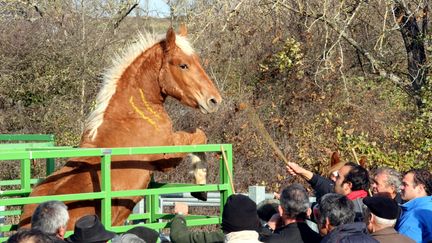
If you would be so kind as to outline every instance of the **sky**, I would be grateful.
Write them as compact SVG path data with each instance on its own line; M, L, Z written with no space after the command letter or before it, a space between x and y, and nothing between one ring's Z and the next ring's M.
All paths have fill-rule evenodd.
M164 17L169 16L169 6L167 5L165 0L140 0L141 4L145 9L148 3L149 12L151 16L160 17Z

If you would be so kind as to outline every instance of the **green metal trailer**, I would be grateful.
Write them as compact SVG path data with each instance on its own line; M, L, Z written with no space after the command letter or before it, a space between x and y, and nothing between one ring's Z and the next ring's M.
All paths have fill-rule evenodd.
M101 220L107 229L117 232L123 232L137 225L111 226L111 202L112 198L135 196L145 196L145 212L141 214L132 214L127 220L146 220L141 225L158 230L169 227L168 220L172 218L173 214L160 213L159 196L163 194L179 193L184 192L215 191L220 192L221 199L220 204L220 212L222 212L224 203L232 192L229 173L232 173L232 144L217 144L177 146L136 147L116 148L94 148L90 149L84 148L56 147L48 141L41 140L41 144L46 143L45 147L30 143L28 147L20 145L16 147L9 145L9 149L0 145L0 163L12 163L20 160L20 179L14 180L0 181L0 191L2 186L19 185L19 189L3 191L0 196L0 206L4 206L8 209L0 213L0 216L11 217L21 214L21 210L8 210L11 207L44 202L50 200L70 201L95 199L101 201ZM198 185L194 184L166 183L159 183L153 182L146 190L111 191L111 157L115 155L127 155L173 153L190 153L193 152L225 153L226 161L220 155L219 182L215 184ZM96 156L101 157L101 191L97 192L48 196L28 197L31 190L31 184L39 180L31 177L31 159L46 159L48 163L54 163L55 158L84 157L88 156ZM187 220L187 226L197 226L221 223L221 214L216 216L196 215L188 215ZM17 229L17 225L12 224L0 225L0 233L13 231ZM4 140L8 136L0 135L0 140ZM6 241L7 237L1 237L0 242ZM53 172L47 168L47 172Z

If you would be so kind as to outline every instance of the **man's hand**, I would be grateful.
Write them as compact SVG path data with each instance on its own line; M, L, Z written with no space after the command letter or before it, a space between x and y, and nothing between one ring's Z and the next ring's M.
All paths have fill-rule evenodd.
M184 215L188 215L188 205L185 203L179 202L175 202L174 212L175 214Z
M312 172L305 169L297 164L298 163L289 162L287 166L286 167L288 173L295 176L295 175L299 175L308 180L312 179L313 174Z
M271 217L267 223L268 226L274 231L275 229L280 227L283 226L283 223L281 218L279 214L280 213L277 213L275 214Z

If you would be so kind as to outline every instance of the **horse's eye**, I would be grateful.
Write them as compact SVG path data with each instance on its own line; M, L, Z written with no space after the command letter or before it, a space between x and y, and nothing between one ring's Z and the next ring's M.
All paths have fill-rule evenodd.
M181 64L178 66L182 69L188 69L188 65L186 64Z

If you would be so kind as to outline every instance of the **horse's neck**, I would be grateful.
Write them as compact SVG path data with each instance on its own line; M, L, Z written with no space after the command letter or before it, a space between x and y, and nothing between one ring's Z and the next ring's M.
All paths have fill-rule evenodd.
M163 145L167 143L167 138L172 131L171 121L163 106L164 98L159 87L158 78L162 60L162 52L157 47L153 47L142 54L126 69L117 82L116 90L109 103L104 113L102 124L98 127L97 134L95 139L90 139L84 134L81 145L87 147L113 147L140 146Z

